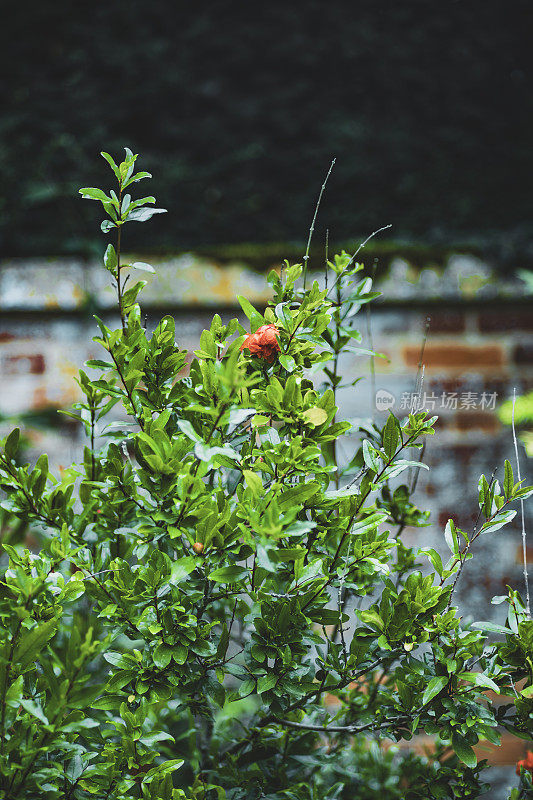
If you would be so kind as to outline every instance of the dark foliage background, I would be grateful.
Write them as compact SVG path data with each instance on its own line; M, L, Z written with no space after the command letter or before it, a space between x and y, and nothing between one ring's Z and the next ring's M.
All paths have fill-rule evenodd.
M96 206L87 208L75 193L79 185L100 185L106 169L95 175L94 156L101 149L118 150L126 144L143 155L141 166L155 173L154 192L171 214L159 217L150 229L152 251L202 244L304 240L320 184L333 156L338 158L322 210L319 237L323 237L326 221L334 240L356 237L392 221L395 238L431 242L472 239L505 242L506 246L522 248L532 230L531 197L533 108L530 45L532 13L530 0L384 3L368 0L244 3L221 0L199 4L158 0L101 1L44 0L38 4L8 4L3 12L0 142L0 246L4 255L85 252L93 247ZM132 247L141 231L131 225L127 239Z

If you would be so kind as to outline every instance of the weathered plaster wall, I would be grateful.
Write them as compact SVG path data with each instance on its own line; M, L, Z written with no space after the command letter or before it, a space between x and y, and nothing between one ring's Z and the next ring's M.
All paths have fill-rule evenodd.
M439 416L438 436L430 440L423 458L431 469L420 473L417 489L420 506L432 509L430 527L403 533L405 540L435 547L446 555L443 530L449 516L468 531L474 526L477 509L477 480L482 471L489 477L506 456L514 463L511 431L499 424L495 409L516 387L517 392L533 389L533 309L522 282L513 276L496 278L489 267L474 256L457 254L416 267L405 258L392 258L378 285L385 296L371 308L370 322L364 310L357 319L365 348L371 344L387 358L375 360L375 379L370 378L368 357L351 355L343 363L347 377L366 376L356 386L339 392L341 414L349 418L385 418L388 403L398 415L405 414L414 390L426 320L430 317L429 335L423 354L425 404ZM78 396L74 377L83 361L99 355L99 347L90 340L96 333L93 312L113 320L114 296L108 285L108 274L98 265L67 260L0 263L0 414L5 418L2 428L10 427L17 414L70 405ZM155 275L136 273L149 282L141 298L149 329L155 325L163 312L176 316L179 344L192 352L215 309L226 318L237 315L235 296L242 293L260 307L270 296L264 274L237 261L224 264L188 253L166 260L154 259ZM475 560L466 566L457 589L463 615L499 621L503 608L489 605L491 595L504 593L506 584L522 587L521 544L518 525L477 542ZM81 431L63 416L56 429L29 430L33 457L45 449L57 466L79 458L82 444ZM522 745L510 740L495 758L511 763ZM342 449L348 459L358 443L348 437ZM522 451L522 472L532 481L531 467ZM529 528L533 519L531 510L527 513Z

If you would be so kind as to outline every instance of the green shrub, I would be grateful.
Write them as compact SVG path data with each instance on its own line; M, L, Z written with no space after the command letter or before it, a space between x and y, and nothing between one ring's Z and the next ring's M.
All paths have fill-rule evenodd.
M172 798L431 798L480 796L484 761L478 764L473 748L480 741L498 742L498 726L527 739L533 731L533 625L516 590L496 600L508 605L507 624L464 623L453 604L453 589L478 540L511 522L513 502L533 492L516 484L508 461L503 484L480 478L478 526L468 534L449 522L444 537L451 553L445 564L436 550L406 548L398 537L405 525L424 526L428 515L415 506L401 476L425 465L410 456L435 429L424 411L360 430L363 442L347 466L338 465L338 443L354 427L337 417L336 394L343 385L338 356L356 349L360 338L353 325L355 313L377 295L356 260L343 252L330 262L329 290L296 288L302 267L288 265L269 276L274 298L263 315L240 297L251 334L235 319L224 325L218 314L202 336L188 375L184 374L187 353L177 347L174 319L165 316L148 337L137 300L144 281L129 284L129 275L151 266L121 263L120 238L125 222L146 220L155 213L153 197L132 201L127 189L148 173L133 173L136 158L129 150L120 166L106 155L119 183L116 193L83 188L82 195L100 201L107 215L101 229L117 234L117 246L109 245L103 261L117 290L120 324L117 330L98 320L103 358L86 363L94 377L80 371L81 400L69 413L84 426L87 438L83 461L54 477L43 454L34 466L18 462L19 431L6 437L0 455L4 513L43 528L40 553L8 543L0 594L0 783L4 800ZM381 739L404 740L422 732L437 737L435 755L424 758L379 749ZM494 705L486 690L514 697L508 705Z

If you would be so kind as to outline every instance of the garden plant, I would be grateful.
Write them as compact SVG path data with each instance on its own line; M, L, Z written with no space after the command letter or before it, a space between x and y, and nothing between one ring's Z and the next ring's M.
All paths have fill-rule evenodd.
M145 283L130 276L153 268L141 262L124 263L121 240L125 223L145 221L158 212L153 196L132 200L130 192L148 173L135 171L136 157L129 149L120 165L104 153L117 182L114 190L82 189L81 194L104 207L103 233L112 237L103 260L117 295L117 326L97 318L101 359L89 361L78 380L82 398L68 413L84 428L87 438L83 460L53 475L44 454L31 466L20 457L18 428L7 435L0 452L3 528L0 603L0 795L3 800L179 800L314 800L390 798L473 798L483 795L485 763L474 749L481 742L497 743L503 730L529 741L533 731L533 620L517 588L493 600L502 606L501 625L464 620L453 603L455 586L487 536L500 535L533 490L516 481L509 461L500 467L501 480L482 478L471 490L478 523L465 532L449 520L442 540L449 556L401 543L405 527L425 527L429 514L415 505L407 475L425 467L420 458L425 437L434 435L436 419L423 411L357 426L338 417L343 354L360 351L356 314L377 296L357 257L342 253L328 261L325 287L305 277L306 262L271 271L272 301L261 311L239 297L247 323L215 317L201 336L190 369L171 315L163 318L149 334L137 299ZM434 744L424 757L383 745L426 734ZM531 770L525 760L511 797L532 796ZM40 546L29 550L22 539L26 522ZM354 449L346 463L339 457L340 443Z

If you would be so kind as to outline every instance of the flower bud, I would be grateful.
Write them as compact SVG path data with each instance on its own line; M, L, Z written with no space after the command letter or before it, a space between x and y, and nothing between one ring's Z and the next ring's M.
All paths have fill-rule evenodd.
M273 324L268 324L262 326L252 333L247 336L240 348L241 352L245 349L249 350L250 354L265 360L269 363L272 363L280 350L280 346L277 340L278 328Z

